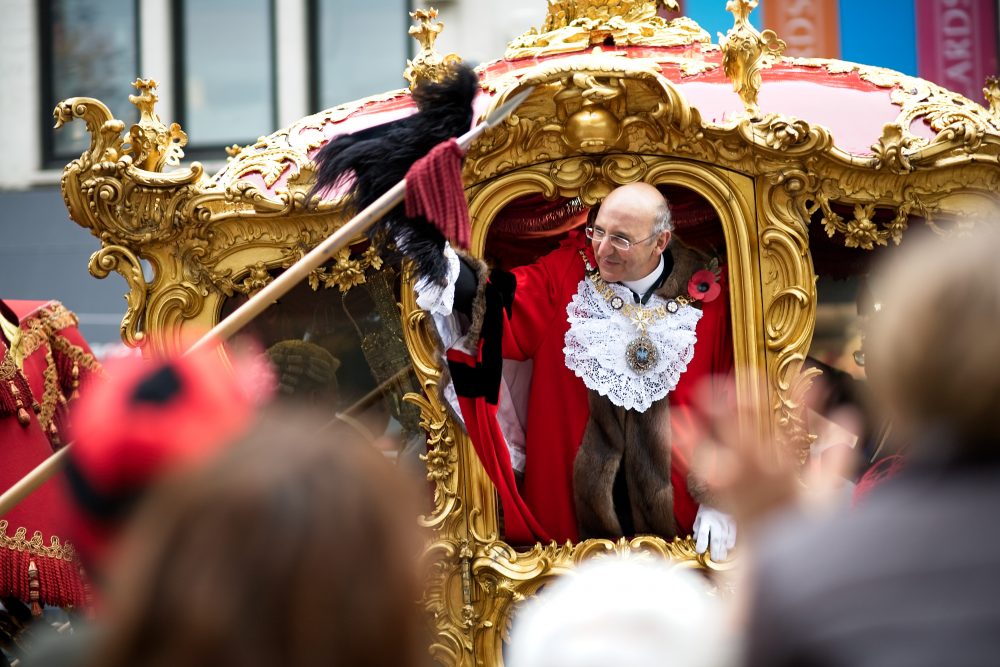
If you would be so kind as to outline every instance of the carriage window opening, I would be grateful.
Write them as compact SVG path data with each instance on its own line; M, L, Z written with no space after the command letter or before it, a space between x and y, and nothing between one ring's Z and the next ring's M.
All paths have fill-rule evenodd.
M41 124L44 161L46 166L63 166L67 161L80 155L90 144L90 137L83 122L70 123L57 132L52 127L50 112L60 100L76 96L96 97L108 104L114 116L128 124L138 121L137 109L128 101L128 95L136 91L131 85L139 73L137 37L138 8L136 0L43 0L39 5L42 82L41 111L48 120Z
M210 3L179 0L175 17L176 68L179 120L191 140L190 148L209 148L249 143L276 127L275 58L272 0L214 0Z
M312 19L313 107L318 110L383 92L404 87L406 83L402 76L413 40L406 34L410 21L408 14L410 3L400 0L311 0Z

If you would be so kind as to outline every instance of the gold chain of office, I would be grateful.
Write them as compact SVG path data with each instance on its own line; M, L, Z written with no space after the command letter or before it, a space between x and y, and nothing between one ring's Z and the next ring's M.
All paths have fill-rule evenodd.
M689 305L690 299L680 295L666 300L664 304L647 307L640 304L628 303L623 297L616 293L591 264L585 253L581 249L580 254L585 264L587 276L597 292L606 300L613 310L626 317L640 334L626 346L625 354L628 364L635 372L642 374L656 365L659 355L656 345L647 335L647 330L650 325L675 313L683 306Z

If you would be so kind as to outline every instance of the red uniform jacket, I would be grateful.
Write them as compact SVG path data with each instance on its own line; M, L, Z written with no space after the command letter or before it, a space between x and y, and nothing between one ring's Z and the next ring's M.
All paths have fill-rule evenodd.
M0 442L4 450L0 463L0 490L5 491L64 444L63 436L66 403L76 396L79 384L90 374L100 372L99 366L79 332L75 315L57 302L1 301L6 318L17 324L21 332L21 348L24 354L23 370L18 369L9 350L10 341L0 336L0 352L4 356L0 368ZM32 602L37 612L38 605L79 606L85 604L85 593L73 547L65 541L69 510L68 493L60 477L48 481L0 519L0 594Z

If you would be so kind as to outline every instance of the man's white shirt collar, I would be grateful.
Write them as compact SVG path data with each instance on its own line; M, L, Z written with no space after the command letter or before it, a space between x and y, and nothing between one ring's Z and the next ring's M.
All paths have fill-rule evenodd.
M622 284L629 288L633 292L641 297L650 289L660 276L664 266L664 259L661 253L659 262L655 269L644 277L634 281L622 281Z

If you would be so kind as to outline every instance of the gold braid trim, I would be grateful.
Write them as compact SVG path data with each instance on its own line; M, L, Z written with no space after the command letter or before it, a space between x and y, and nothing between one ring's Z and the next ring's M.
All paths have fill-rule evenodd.
M24 331L22 342L25 358L34 352L51 337L63 329L78 326L78 320L76 316L59 302L51 302L40 309L30 314L22 320L21 325Z
M52 558L73 562L76 558L75 549L70 542L61 543L58 537L52 535L49 546L45 545L40 531L35 531L30 540L26 539L27 529L23 527L17 528L13 537L7 535L8 524L7 520L0 520L0 547L15 551L26 552L32 555Z
M61 391L58 368L54 361L53 350L65 355L77 364L80 369L99 374L103 373L101 365L91 353L73 343L60 333L64 329L78 325L78 317L59 302L50 302L26 317L21 321L23 351L26 358L45 346L45 367L43 373L43 392L38 413L38 420L45 434L56 447L59 443L59 435L54 423L57 410L68 401ZM0 368L0 375L6 369Z
M60 399L65 400L60 390L58 372L52 355L51 348L45 350L46 365L43 374L43 394L38 415L38 420L45 434L51 438L51 430L53 421Z
M103 375L103 368L93 354L74 344L62 335L57 334L52 337L51 342L52 348L68 357L77 363L81 369L85 369L96 374Z
M20 372L13 355L8 352L10 351L5 349L3 356L2 362L0 362L0 380L7 380Z

